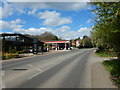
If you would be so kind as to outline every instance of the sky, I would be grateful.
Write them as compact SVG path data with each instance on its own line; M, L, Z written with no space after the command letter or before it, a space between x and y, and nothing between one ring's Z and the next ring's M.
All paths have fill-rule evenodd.
M66 39L71 40L69 39L74 39L79 37L81 38L85 35L90 36L91 26L92 28L94 24L92 18L93 18L93 14L91 10L91 6L86 3L88 2L29 2L24 0L24 2L14 2L2 1L0 5L0 23L1 33L5 32L10 33L17 33L35 35L39 35L47 31L51 32L60 38Z

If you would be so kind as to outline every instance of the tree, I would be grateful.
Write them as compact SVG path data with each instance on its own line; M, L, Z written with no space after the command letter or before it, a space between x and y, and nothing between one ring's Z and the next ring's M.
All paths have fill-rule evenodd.
M42 34L38 36L37 36L40 40L44 41L53 40L58 40L58 37L53 34L52 33L47 31L48 32L45 32Z
M81 40L79 36L78 38L74 39L77 40Z
M45 32L40 35L35 35L23 34L28 37L40 39L38 40L42 41L46 41L53 40L57 40L61 39L57 37L57 36L50 32L47 31Z
M114 50L117 54L118 55L118 59L120 59L120 40L118 40L120 37L120 7L119 9L120 5L120 2L95 2L93 3L89 3L93 6L94 6L93 10L92 10L95 14L95 19L94 17L95 22L96 22L92 32L91 35L92 33L92 40L95 44L96 43L97 46L105 48L110 48L114 49Z
M91 39L87 36L83 36L82 42L84 47L89 48L93 47L92 46Z

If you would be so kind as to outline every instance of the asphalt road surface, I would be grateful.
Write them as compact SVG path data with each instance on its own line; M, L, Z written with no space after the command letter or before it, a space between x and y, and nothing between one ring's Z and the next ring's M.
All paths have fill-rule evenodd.
M18 60L3 62L2 69L2 83L1 87L4 88L115 88L115 86L114 86L109 78L109 74L106 71L101 64L102 61L101 58L95 55L94 54L94 49L78 49L80 50L75 50L67 51L56 53L45 55L40 55L22 59Z

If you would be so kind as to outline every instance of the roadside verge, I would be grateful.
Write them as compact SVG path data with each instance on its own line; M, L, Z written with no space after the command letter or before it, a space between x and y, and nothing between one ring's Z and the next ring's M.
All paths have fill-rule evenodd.
M105 56L101 56L101 54L97 53L98 54L95 53L97 57L98 57L104 60L101 61L101 66L103 66L103 68L107 71L109 78L112 82L113 85L119 88L120 88L120 60L117 60L117 57L109 57L111 56L107 57L109 56L106 57L106 54Z

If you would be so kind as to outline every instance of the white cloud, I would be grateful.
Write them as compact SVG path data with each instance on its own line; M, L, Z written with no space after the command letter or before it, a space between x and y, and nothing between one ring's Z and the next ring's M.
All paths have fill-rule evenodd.
M56 30L58 31L53 31L54 34L61 38L71 40L69 39L73 39L81 36L80 35L77 31L71 31L71 30L63 32Z
M10 2L12 3L5 2L1 2L3 3L3 7L0 7L0 19L3 18L5 18L13 14L17 11L19 13L25 13L27 12L30 16L30 14L34 14L41 9L48 9L63 10L68 10L77 11L87 7L87 2L31 2L27 1L25 2ZM24 9L27 8L32 9L32 11L30 10L29 12L28 9Z
M34 15L37 11L37 9L33 9L33 10L28 12L28 15L32 15L33 14Z
M46 31L52 32L54 34L61 38L68 39L68 40L73 39L80 37L82 40L83 36L87 35L88 37L90 34L91 29L89 28L83 27L76 31L74 31L70 30L70 27L68 26L63 26L60 28L58 28L54 30L51 28L39 27L41 28L27 28L29 29L17 28L12 31L14 32L18 32L23 34L38 35L39 35L45 32Z
M24 26L18 24L23 23L25 23L19 19L14 20L16 21L6 21L0 20L1 28L4 29L13 30L11 29L20 28Z
M48 8L60 10L69 10L76 11L84 8L87 7L87 2L36 2L32 1L34 2L30 2L26 1L28 2L14 2L14 4L17 8L18 7L24 8L22 7L26 8L37 9L44 9Z
M90 2L90 0L8 0L6 1L13 2ZM94 1L95 1L96 0L94 0Z
M76 31L72 31L72 30L70 30L70 26L69 29L64 31L62 28L67 26L64 26L53 31L53 32L55 35L59 36L60 38L68 39L69 41L70 39L74 39L80 37L82 39L84 35L90 36L90 31L91 29L86 27L83 27ZM61 29L59 30L59 29ZM68 26L67 27L68 27ZM62 30L63 30L63 31Z
M90 23L91 21L91 19L90 19L85 23Z
M86 35L89 36L90 34L91 29L86 27L83 27L78 30L78 31L81 35L82 36Z
M3 7L0 7L1 11L0 12L0 19L5 18L13 14L14 13L14 9L13 9L12 5L8 4L9 3L5 2L3 3Z
M2 19L2 7L0 7L0 19Z
M88 35L89 37L90 33L90 30L92 29L85 27L83 27L76 31L72 31L69 26L63 26L59 28L56 28L55 30L51 28L42 27L38 28L31 28L33 27L26 29L24 29L22 25L19 24L24 23L22 20L18 19L17 19L13 21L2 21L1 19L0 24L2 24L2 29L5 30L3 29L8 29L14 31L12 32L17 33L15 32L25 34L35 35L39 35L45 32L45 31L49 31L61 38L67 39L70 40L68 39L73 39L78 37L82 38L84 35Z
M22 14L23 12L24 14L28 11L24 10L24 8L17 7L13 7L16 8L14 10L18 11L18 13Z
M22 25L18 25L23 22L19 19L14 20L16 21L2 21L1 19L0 24L2 24L2 28L3 30L6 29L12 30L12 32L17 33L27 34L34 35L39 35L45 32L45 31L49 31L61 38L68 39L68 40L73 39L79 37L81 38L85 35L89 36L90 34L91 29L86 27L83 27L76 31L72 31L69 26L63 26L59 28L56 28L55 30L51 28L42 27L38 28L31 28L33 27L26 29L24 29Z
M70 30L70 27L68 26L62 26L62 27L57 29L57 31L65 32L66 31Z
M45 32L46 31L51 31L51 28L39 27L41 28L36 29L38 28L27 28L29 29L17 28L12 31L15 32L16 32L24 34L37 35L39 35Z
M11 24L15 24L24 23L26 23L20 19L16 19L15 21L10 21Z
M61 14L55 11L47 11L43 12L38 13L38 15L37 16L41 19L45 19L45 22L44 20L43 25L54 26L66 24L72 23L72 22L71 18L67 17L61 17Z
M82 25L78 26L80 27L84 26Z
M19 13L25 13L27 11L25 11L23 6L20 7L14 4L13 2L9 3L5 1L1 2L3 4L0 8L0 19L5 18L12 15L17 11Z
M47 31L52 32L54 35L57 35L58 37L60 37L60 38L64 38L64 39L72 39L72 38L76 38L80 36L80 33L77 32L77 31L71 31L71 30L68 30L63 32L63 31L59 30L60 28L57 29L56 30L54 30L50 28L40 27L40 28L28 28L29 29L17 28L12 31L16 33L17 32L17 33L22 33L22 34L39 35ZM63 28L61 27L61 28ZM64 26L63 26L64 27ZM65 27L66 27L66 26ZM68 28L68 27L67 28Z

